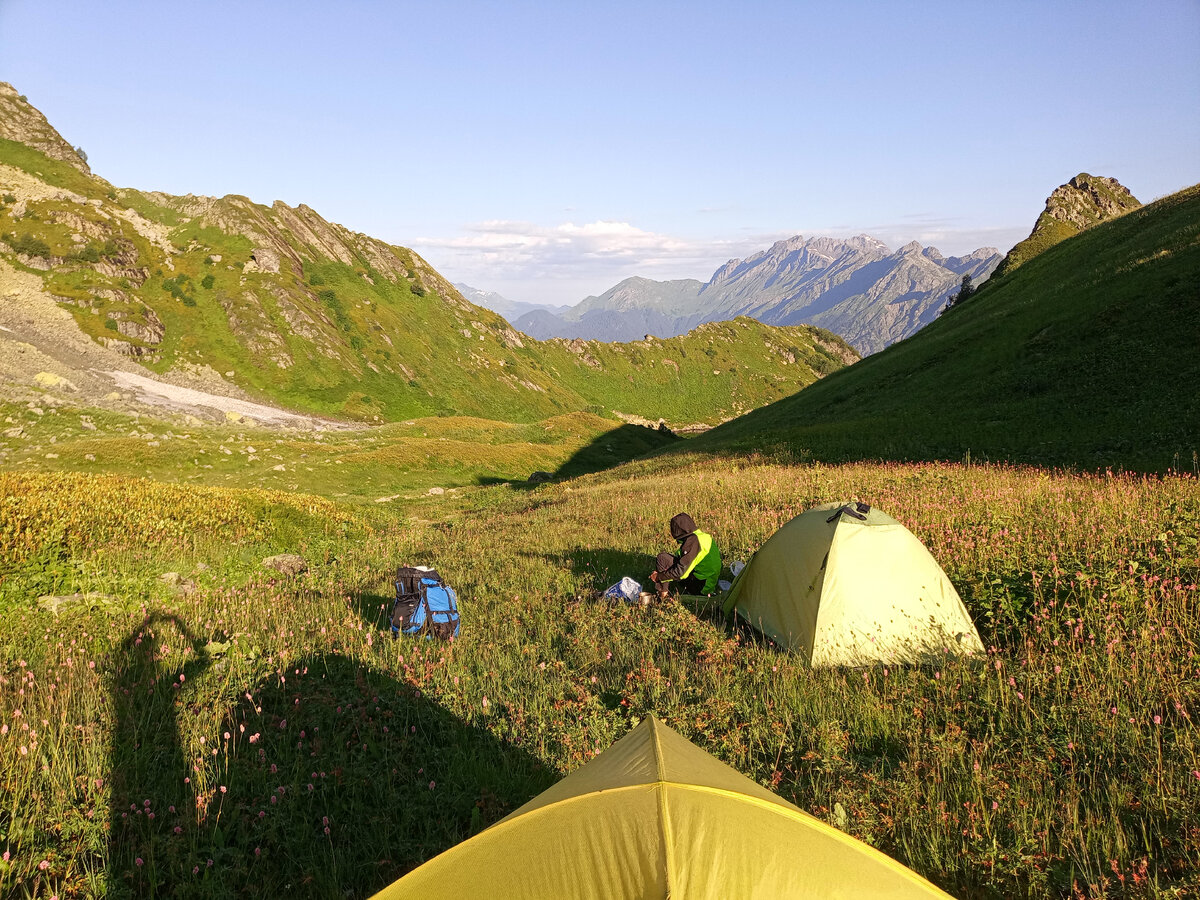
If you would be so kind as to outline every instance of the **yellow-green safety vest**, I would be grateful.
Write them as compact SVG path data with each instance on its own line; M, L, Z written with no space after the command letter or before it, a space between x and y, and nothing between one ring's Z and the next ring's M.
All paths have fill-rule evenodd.
M685 579L694 572L697 578L704 581L704 593L713 593L718 590L718 583L722 565L719 550L709 534L697 529L693 533L698 539L700 546L700 551L680 578Z

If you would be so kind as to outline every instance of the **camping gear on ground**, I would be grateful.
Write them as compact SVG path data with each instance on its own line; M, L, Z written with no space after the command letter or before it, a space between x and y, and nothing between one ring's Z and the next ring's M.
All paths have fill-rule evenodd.
M651 716L601 754L496 824L420 866L377 894L375 900L460 900L465 897L498 897L507 900L613 900L617 898L648 898L746 900L753 898L891 898L895 900L930 900L949 896L901 864L808 814L700 749Z
M400 566L397 571L395 584L396 597L391 616L391 630L394 638L402 634L449 639L457 636L460 628L460 617L457 605L457 596L453 589L445 584L435 569L424 566Z
M813 667L914 663L984 652L981 639L955 588L924 545L898 521L866 504L830 503L806 511L781 527L755 554L730 589L723 607L783 646L803 654Z
M630 577L626 576L617 583L606 589L602 595L605 599L614 600L621 600L627 602L639 602L639 596L642 591L640 583Z

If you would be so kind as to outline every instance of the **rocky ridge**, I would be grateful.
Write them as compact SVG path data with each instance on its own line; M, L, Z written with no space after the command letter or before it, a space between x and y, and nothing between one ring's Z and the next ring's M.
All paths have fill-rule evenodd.
M966 273L978 282L986 278L1001 258L995 248L983 248L965 256L945 258L937 249L913 242L895 251L868 235L845 238L795 236L747 258L727 261L706 283L690 280L659 282L644 278L629 278L598 297L590 297L559 316L540 311L516 319L514 326L538 338L571 337L628 341L647 333L667 337L688 332L699 324L748 316L771 325L812 324L842 336L863 354L873 353L917 331L935 317Z

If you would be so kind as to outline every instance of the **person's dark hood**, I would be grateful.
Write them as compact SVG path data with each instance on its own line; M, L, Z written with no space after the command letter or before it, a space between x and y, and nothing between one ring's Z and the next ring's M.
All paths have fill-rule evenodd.
M672 537L678 541L682 541L686 536L696 530L696 526L692 518L686 513L681 513L670 519L670 530Z

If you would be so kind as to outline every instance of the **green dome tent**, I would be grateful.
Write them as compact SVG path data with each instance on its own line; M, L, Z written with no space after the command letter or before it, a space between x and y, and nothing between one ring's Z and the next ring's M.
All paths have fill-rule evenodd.
M866 505L832 503L810 509L783 525L758 551L732 585L723 606L726 614L735 610L742 619L782 645L803 654L813 667L914 663L942 657L984 652L981 640L957 592L931 554L912 533L885 513Z
M376 895L375 900L461 900L466 896L511 900L695 900L749 900L753 898L890 898L897 900L944 898L949 896L892 859L812 817L698 748L650 716L612 747L493 826L427 862Z

